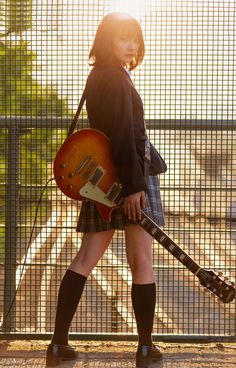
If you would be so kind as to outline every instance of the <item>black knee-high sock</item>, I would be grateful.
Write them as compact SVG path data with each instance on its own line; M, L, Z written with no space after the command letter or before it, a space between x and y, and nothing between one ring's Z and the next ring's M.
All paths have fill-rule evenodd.
M132 288L131 292L133 309L135 314L139 339L139 346L143 345L148 346L152 346L152 337L151 337L153 325L154 316L156 300L156 286L155 282L150 284L132 284Z
M57 305L56 317L54 334L52 339L52 343L57 344L64 345L68 344L68 336L69 328L81 297L84 287L85 283L87 279L86 277L75 272L70 270L67 270L63 278L59 289Z

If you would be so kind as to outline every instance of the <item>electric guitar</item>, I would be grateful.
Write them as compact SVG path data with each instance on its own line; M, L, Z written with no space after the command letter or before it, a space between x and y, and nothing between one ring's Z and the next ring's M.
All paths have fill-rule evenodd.
M88 199L95 201L100 214L105 221L110 222L112 211L119 206L122 210L123 199L121 195L121 188L112 159L111 150L108 138L101 132L97 130L88 128L80 130L68 137L59 150L54 161L54 177L58 187L65 195L72 199L81 201ZM212 270L204 269L198 264L187 254L150 218L142 211L142 218L136 222L142 227L192 273L200 280L201 285L205 287L219 298L224 303L228 303L234 300L236 292L234 284Z

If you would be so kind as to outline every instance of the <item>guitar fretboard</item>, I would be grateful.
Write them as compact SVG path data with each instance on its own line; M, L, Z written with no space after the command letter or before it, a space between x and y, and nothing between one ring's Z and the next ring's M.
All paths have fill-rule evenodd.
M200 266L188 255L161 229L152 219L143 212L142 213L142 217L140 221L138 221L139 225L141 226L156 240L166 249L179 261L186 267L194 274L198 276L199 276L198 273L201 273L202 270Z

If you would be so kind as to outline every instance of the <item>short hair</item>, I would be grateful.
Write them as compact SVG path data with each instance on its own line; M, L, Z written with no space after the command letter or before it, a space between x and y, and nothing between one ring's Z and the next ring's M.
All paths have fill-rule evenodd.
M114 63L113 46L113 42L116 37L123 34L132 37L134 36L138 38L139 44L139 48L137 54L131 62L127 66L129 70L135 69L142 61L144 56L145 50L143 35L142 30L140 24L137 19L126 13L115 12L109 14L105 16L99 25L96 33L92 48L89 54L90 65L95 66L100 65L108 65Z

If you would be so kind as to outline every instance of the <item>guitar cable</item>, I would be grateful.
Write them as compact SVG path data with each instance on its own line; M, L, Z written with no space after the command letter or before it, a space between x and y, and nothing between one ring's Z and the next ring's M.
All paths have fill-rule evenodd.
M26 261L28 252L32 239L34 232L39 210L42 200L43 195L49 184L51 182L56 179L53 177L49 179L48 179L41 192L37 205L35 213L33 225L31 230L29 240L26 249L24 259L24 263L23 261L21 272L20 271L19 285L20 285L26 265ZM5 315L3 310L3 316L2 323L0 327L0 329L3 333L6 321L10 313L15 302L18 289L16 289L13 296L12 300L8 309Z

